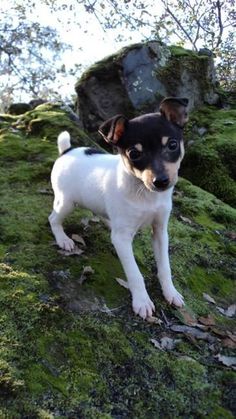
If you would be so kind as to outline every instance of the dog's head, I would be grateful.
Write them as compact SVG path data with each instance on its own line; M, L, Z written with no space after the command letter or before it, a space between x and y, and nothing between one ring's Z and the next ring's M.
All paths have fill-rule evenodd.
M148 114L129 120L122 115L118 115L110 119L102 124L99 131L106 141L116 146L122 157L125 166L127 170L143 182L147 189L151 191L163 191L169 188L175 184L177 180L180 163L184 155L184 147L182 135L182 129L176 119L176 115L174 111L167 116L162 109L161 114L156 113ZM171 104L168 101L168 110ZM174 109L177 109L174 102ZM175 119L171 119L174 114ZM180 103L180 107L184 106Z

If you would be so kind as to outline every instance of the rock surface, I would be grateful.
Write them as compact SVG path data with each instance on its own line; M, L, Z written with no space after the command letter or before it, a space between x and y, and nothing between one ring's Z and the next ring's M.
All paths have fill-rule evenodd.
M212 56L199 54L179 47L168 47L156 41L151 41L144 44L136 44L123 49L116 54L106 58L94 65L86 71L76 85L76 90L78 97L78 111L85 129L89 131L95 131L101 122L118 113L122 113L130 117L144 111L148 112L157 110L160 102L165 96L177 96L188 97L190 104L190 109L196 108L204 103L213 104L217 102L218 96L215 92L216 81Z
M78 145L92 145L91 139L79 129L70 112L61 105L44 104L18 118L8 115L0 115L0 165L1 187L0 250L0 323L1 327L0 368L0 417L5 418L97 418L192 417L233 418L236 412L234 393L235 371L219 362L232 356L235 343L233 332L235 320L224 315L235 301L235 235L236 211L213 196L181 178L174 194L174 208L169 228L171 264L176 287L183 293L187 304L185 310L176 310L164 302L156 277L148 229L140 233L135 242L135 255L147 281L147 286L157 308L156 317L151 324L143 321L132 314L129 293L116 282L115 278L124 278L119 261L111 245L108 229L88 212L77 208L64 224L68 235L77 234L78 245L84 252L79 256L68 256L58 253L47 220L53 200L49 179L53 162L57 156L56 137L61 130L68 129Z

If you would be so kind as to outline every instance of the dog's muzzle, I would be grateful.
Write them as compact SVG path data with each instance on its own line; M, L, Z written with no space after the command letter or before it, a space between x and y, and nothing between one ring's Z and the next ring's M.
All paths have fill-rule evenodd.
M166 190L169 186L170 180L169 182L169 177L165 175L160 176L156 177L153 180L153 185L157 191L162 191Z

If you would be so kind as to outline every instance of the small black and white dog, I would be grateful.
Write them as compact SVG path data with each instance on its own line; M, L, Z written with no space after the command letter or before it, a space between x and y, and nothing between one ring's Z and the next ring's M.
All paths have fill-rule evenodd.
M106 141L116 146L118 151L117 155L106 154L89 148L81 147L72 149L70 142L70 136L68 132L62 132L58 138L58 147L60 156L55 162L51 176L52 185L55 196L53 210L49 218L50 225L57 243L60 247L69 251L73 249L74 243L65 233L62 226L63 219L73 210L75 204L107 219L111 229L111 239L124 269L132 297L133 311L144 319L152 315L155 309L145 287L144 279L138 267L133 254L132 241L138 229L146 225L151 225L153 232L152 240L159 278L164 296L169 303L181 307L184 303L183 298L173 285L168 252L168 236L167 227L172 205L172 192L178 176L178 171L184 152L182 129L188 118L187 111L188 99L182 98L165 98L160 105L160 113L148 114L129 120L122 115L117 115L102 124L99 131Z

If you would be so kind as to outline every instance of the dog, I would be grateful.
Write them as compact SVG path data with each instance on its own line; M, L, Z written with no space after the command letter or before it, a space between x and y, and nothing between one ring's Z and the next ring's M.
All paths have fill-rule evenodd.
M137 231L142 227L148 225L152 226L152 241L159 279L164 297L171 304L180 307L184 304L183 296L177 291L172 282L168 251L168 222L172 206L172 193L178 177L178 172L184 153L182 130L188 119L187 109L188 99L182 98L169 97L164 99L160 105L160 113L154 113L142 115L129 120L124 115L117 115L103 123L99 128L99 132L106 141L116 147L118 152L116 155L85 147L71 148L69 132L62 132L58 137L59 158L55 161L51 175L51 181L55 196L53 210L49 218L50 225L58 246L68 251L74 250L74 242L65 234L62 224L64 219L73 209L75 205L88 209L107 220L111 229L111 239L125 272L132 297L132 305L134 313L145 319L153 315L155 307L146 290L144 279L136 263L132 248L132 242Z

